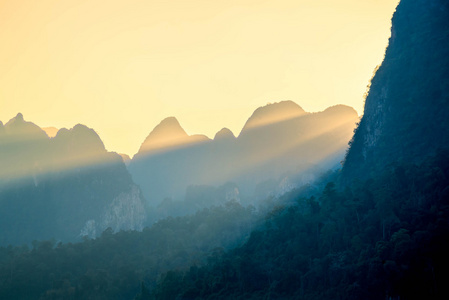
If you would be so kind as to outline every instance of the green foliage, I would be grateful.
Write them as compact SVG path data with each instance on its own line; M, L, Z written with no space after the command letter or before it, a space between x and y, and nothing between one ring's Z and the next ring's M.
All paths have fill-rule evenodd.
M252 207L244 208L236 202L229 202L224 206L214 207L200 211L194 215L174 218L167 218L140 232L132 231L122 231L115 234L108 228L98 239L86 239L81 243L56 244L50 241L34 242L32 250L26 247L14 247L0 248L0 299L134 299L148 299L150 295L148 288L152 288L162 273L171 270L186 270L193 264L204 264L208 254L215 248L229 249L241 243L255 224L256 216ZM162 299L172 299L166 294L178 292L172 286L183 278L176 277L178 272L174 271L163 276L164 282Z
M31 250L27 246L0 248L0 299L277 299L447 299L449 292L445 285L449 244L449 151L439 151L437 155L427 159L421 164L393 164L371 179L357 182L343 188L331 182L323 186L321 192L313 197L308 189L288 193L266 214L262 224L255 226L254 207L245 208L234 201L222 206L202 210L191 216L163 219L141 232L134 231L114 233L110 230L104 231L100 238L75 244L64 244L51 241L34 241Z
M427 1L401 0L392 21L392 35L382 64L371 81L369 93L366 99L364 114L350 144L350 148L346 156L343 170L344 180L348 182L357 178L367 179L372 175L374 176L390 163L399 162L407 163L411 162L420 163L430 155L435 155L438 148L445 147L449 144L449 44L449 2L445 0L431 0Z
M213 258L205 266L171 274L170 284L176 277L176 289L169 289L171 294L165 294L168 277L163 277L152 293L156 299L245 299L253 297L259 299L382 299L386 297L405 299L446 299L449 293L445 285L445 273L449 265L447 254L449 250L449 152L445 151L419 165L393 165L374 178L340 190L331 182L324 188L318 201L312 197L299 199L295 204L275 208L266 218L264 226L254 232L243 246ZM310 209L300 209L308 205Z

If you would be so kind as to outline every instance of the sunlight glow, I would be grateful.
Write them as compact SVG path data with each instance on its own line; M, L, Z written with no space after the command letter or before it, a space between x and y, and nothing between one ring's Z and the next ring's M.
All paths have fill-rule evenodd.
M183 180L192 184L220 184L256 172L258 177L276 178L287 171L302 171L315 166L327 166L337 158L342 157L356 125L359 120L357 113L351 108L342 105L331 107L320 113L306 113L296 103L283 101L283 105L276 105L276 114L271 107L264 107L254 112L237 139L232 136L224 140L208 140L204 138L196 141L194 136L188 136L174 118L168 118L160 123L147 138L136 158L135 165L146 164L140 161L150 160L150 164L146 165L147 170L154 168L154 171L167 168L175 162L176 173L188 175ZM283 114L282 109L287 109L288 113ZM171 178L166 179L169 183Z
M45 132L33 123L24 121L21 114L0 128L4 130L0 135L0 162L2 167L0 169L0 185L18 181L32 177L36 184L38 178L50 174L55 174L77 170L87 167L91 168L103 164L113 163L122 159L116 153L108 153L97 134L93 130L81 125L77 125L70 130L64 129L59 130L57 135L53 138L48 137Z
M219 129L226 127L238 133L254 109L269 102L292 99L308 111L320 111L334 104L347 104L363 114L363 94L376 65L381 63L390 32L390 20L398 0L289 0L267 1L245 0L213 1L197 0L189 1L93 0L41 1L24 0L20 1L0 1L0 120L8 120L20 112L41 127L69 128L79 123L95 128L104 141L107 150L134 155L151 129L167 116L177 116L188 133L203 133L212 138Z

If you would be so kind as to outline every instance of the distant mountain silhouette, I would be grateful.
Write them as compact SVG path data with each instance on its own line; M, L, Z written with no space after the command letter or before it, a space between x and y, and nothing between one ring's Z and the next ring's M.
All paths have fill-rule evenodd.
M52 142L55 153L55 156L60 159L55 163L65 164L65 163L77 165L96 163L101 163L104 157L107 152L103 143L99 136L94 130L87 127L85 125L77 124L71 129L61 128L51 142Z
M235 139L235 137L231 130L230 130L227 128L222 128L221 130L217 132L214 138L214 140L218 140L231 139Z
M265 105L267 106L257 108L252 115L247 121L242 129L242 133L250 129L265 126L272 124L277 123L288 120L293 119L306 114L306 112L297 104L292 101L280 101L282 102Z
M356 131L345 161L343 172L346 179L365 178L388 164L399 162L419 162L442 148L448 147L449 141L449 2L439 0L430 0L428 1L401 1L392 20L392 33L383 63L376 72L372 80L369 94L366 99L364 115Z
M4 127L7 135L12 136L19 139L44 139L46 136L45 132L38 126L33 123L25 121L22 114L18 113L16 116L6 123Z
M3 134L0 133L0 159L1 163L0 174L0 187L3 179L14 178L30 172L32 168L37 170L40 166L39 159L41 154L47 157L49 155L45 150L48 140L46 133L38 126L30 122L26 122L23 118L23 115L19 113L17 116L8 121L3 127Z
M155 153L159 151L167 151L167 149L171 149L180 148L184 147L190 144L205 141L209 139L205 136L201 135L197 135L189 136L184 130L181 126L178 121L175 117L168 117L160 122L147 137L141 146L138 153L148 153L150 152Z
M0 196L0 245L28 243L35 239L47 239L54 238L58 240L69 241L80 239L82 235L95 236L110 226L113 230L128 229L141 229L146 215L145 205L140 191L134 184L120 156L114 153L107 152L101 140L94 130L79 124L71 129L61 129L54 138L50 139L40 127L24 120L21 113L4 125L0 124Z
M189 137L185 131L182 128L176 118L172 117L168 117L159 123L148 136L142 144L139 150L139 153L166 148L175 147L189 142Z
M193 185L220 185L230 181L237 183L244 197L254 194L257 184L290 172L296 173L319 167L325 169L336 164L342 159L348 142L351 137L358 118L356 111L350 107L339 105L318 113L307 113L298 105L291 101L283 101L258 108L248 120L237 139L229 129L224 128L217 133L212 141L207 138L187 135L176 119L172 117L164 120L150 133L128 167L134 180L141 188L145 196L154 206L165 198L182 199L188 186Z

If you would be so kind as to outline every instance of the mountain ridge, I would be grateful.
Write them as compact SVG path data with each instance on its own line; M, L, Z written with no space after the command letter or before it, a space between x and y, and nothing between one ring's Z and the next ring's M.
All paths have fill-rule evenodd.
M283 121L299 117L303 115L308 114L298 104L290 100L283 101L271 103L264 106L257 108L245 123L239 135L239 136L247 130Z
M71 129L61 129L55 137L51 138L36 124L24 120L21 113L7 122L6 131L2 133L4 126L0 126L0 221L0 230L3 234L0 238L0 245L29 243L35 239L48 239L53 238L64 241L79 241L83 235L94 237L110 226L116 231L123 229L142 229L147 212L140 189L133 183L122 158L117 154L106 150L101 139L94 130L78 123Z
M228 129L224 128L217 132L213 140L204 136L195 139L198 135L188 136L174 116L167 120L175 126L175 138L157 147L148 146L145 151L139 151L130 162L129 169L136 183L140 185L146 198L155 205L167 197L178 199L182 198L188 185L220 185L229 181L238 182L240 186L246 186L248 191L241 191L247 195L253 192L258 183L284 174L290 170L303 171L314 168L316 163L324 168L336 165L342 159L358 118L357 112L349 106L341 105L330 107L321 112L307 113L297 104L289 100L270 104L256 109L245 124L241 132L237 137ZM150 143L151 137L162 131L161 124L168 123L164 120L152 130L142 145Z
M445 148L449 143L449 126L448 122L449 110L449 51L449 3L441 0L429 1L401 1L392 19L392 32L383 62L372 79L370 89L366 98L364 114L356 130L344 163L343 172L346 181L356 178L365 178L391 163L402 162L414 162L418 163L430 155L435 154L439 148ZM437 78L440 84L435 84L432 78ZM420 120L419 127L415 120ZM415 11L421 11L418 15Z

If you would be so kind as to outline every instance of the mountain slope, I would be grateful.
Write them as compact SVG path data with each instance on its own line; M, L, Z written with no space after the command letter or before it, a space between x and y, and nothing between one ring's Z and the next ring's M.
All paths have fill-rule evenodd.
M268 125L296 118L306 114L306 112L297 104L292 101L280 101L282 102L269 104L265 106L257 108L250 117L245 124L242 130L242 133L249 129Z
M138 153L153 152L163 149L179 147L190 143L192 139L191 139L180 125L177 119L173 117L168 117L160 122L152 131L147 137L142 144L140 148Z
M155 206L167 197L179 200L183 199L187 187L191 185L221 185L229 181L236 183L243 198L253 197L257 186L268 180L275 181L289 173L300 173L316 167L326 169L338 163L342 158L358 117L355 110L347 106L339 105L317 113L307 113L298 105L290 100L259 107L248 120L237 138L227 129L220 130L212 140L195 136L188 136L174 118L166 118L151 132L144 142L138 154L132 159L129 168L135 182L141 187L144 195Z
M449 299L446 276L449 263L447 254L449 250L449 98L448 90L449 58L449 2L445 0L401 0L393 19L392 34L384 61L374 77L365 106L365 113L352 142L343 167L343 189L330 181L320 194L310 197L292 194L283 196L296 203L274 209L265 219L265 226L254 231L244 245L217 258L213 257L208 265L201 268L167 273L152 292L156 300L168 297L183 299L430 299Z
M141 229L145 220L146 210L140 190L135 186L120 156L114 153L107 152L100 138L94 130L79 124L71 129L61 129L54 138L49 138L43 130L33 123L24 121L22 114L18 114L0 129L0 204L0 245L28 243L36 239L48 239L53 238L64 241L75 241L86 235L94 237L110 226L113 230L128 229Z
M449 2L440 0L428 1L401 1L392 20L392 31L384 61L372 79L370 90L366 99L364 115L356 131L346 158L343 171L346 179L365 177L392 162L418 162L435 153L436 149L449 146Z

